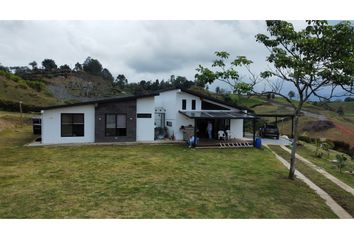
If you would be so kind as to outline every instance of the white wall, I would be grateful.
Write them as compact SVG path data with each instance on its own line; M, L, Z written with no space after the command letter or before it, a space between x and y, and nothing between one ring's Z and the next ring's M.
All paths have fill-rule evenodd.
M170 136L175 133L176 117L176 111L178 111L176 105L176 94L178 90L171 90L169 91L161 92L159 96L155 96L155 107L162 107L166 110L165 115L165 124L168 130L168 132L169 136ZM166 125L167 121L171 122L172 123L172 127Z
M176 121L175 136L176 140L183 140L183 132L179 130L182 125L185 126L191 125L195 127L195 123L194 119L191 119L182 114L178 112L179 110L183 111L200 111L201 109L201 101L199 97L180 91L182 92L177 92L176 97L176 103L177 101L176 108L176 113L177 113L176 117ZM186 109L182 110L182 99L186 99ZM192 110L192 100L196 100L196 109Z
M201 111L201 99L197 96L192 95L179 90L171 90L169 91L161 92L159 96L155 96L155 107L161 107L165 108L166 112L165 117L166 122L168 121L172 122L172 127L167 126L170 137L174 133L176 140L183 140L183 133L179 130L182 125L186 126L190 125L195 126L194 119L191 119L178 112L181 110L186 111L194 111L191 109L192 99L196 100L196 111ZM242 138L243 136L243 120L235 119L230 120L230 129L233 133L233 137ZM205 100L206 101L225 107L231 110L238 110L238 109L211 101ZM186 109L182 110L182 99L186 99L187 103Z
M230 127L232 138L243 138L243 119L231 119L230 123Z
M154 97L150 97L146 98L141 98L137 99L137 114L142 113L147 113L151 114L152 118L136 118L137 123L136 136L137 141L153 141L154 139L154 119L155 115L154 112L155 106L155 102Z
M95 109L94 105L84 105L82 106L78 106L44 110L42 114L42 143L47 144L72 143L86 143L95 141ZM61 113L84 113L84 137L61 137Z
M182 125L185 126L191 125L194 126L194 119L191 119L178 112L182 109L182 99L186 99L187 105L186 111L192 111L191 107L193 98L196 102L196 107L195 111L201 111L201 101L199 97L181 91L177 89L178 90L173 90L161 92L159 96L155 96L155 107L162 107L166 110L165 117L165 123L170 137L174 133L176 140L183 140L183 133L179 130ZM167 126L167 121L171 122L173 126Z

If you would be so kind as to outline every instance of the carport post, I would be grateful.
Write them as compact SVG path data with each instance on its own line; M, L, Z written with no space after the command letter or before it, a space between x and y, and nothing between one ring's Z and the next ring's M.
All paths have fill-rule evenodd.
M256 135L255 137L256 127L256 118L253 118L253 146L255 146L255 141Z
M291 138L295 137L294 136L294 116L291 116Z

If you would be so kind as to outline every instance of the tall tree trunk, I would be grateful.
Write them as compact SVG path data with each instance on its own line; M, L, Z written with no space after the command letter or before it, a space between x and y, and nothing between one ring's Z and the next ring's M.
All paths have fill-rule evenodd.
M298 135L298 129L299 115L298 111L295 111L294 124L293 131L293 142L291 151L290 164L289 174L288 178L290 179L294 179L295 177L295 171L296 155L295 157L297 147Z

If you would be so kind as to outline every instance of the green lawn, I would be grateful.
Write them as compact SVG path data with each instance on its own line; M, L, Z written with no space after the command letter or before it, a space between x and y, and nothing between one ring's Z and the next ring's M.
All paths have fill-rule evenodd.
M354 216L354 196L350 193L347 192L328 179L318 172L299 160L296 160L296 169L298 170L326 192L340 205L351 215ZM284 150L279 146L270 146L271 149L286 160L289 161L290 157L290 154Z
M246 149L224 150L194 150L177 145L146 145L124 146L112 145L25 147L21 145L31 140L30 127L20 129L0 131L0 218L337 218L320 198L300 180L291 181L287 179L287 171L283 165L275 159L269 150Z
M304 146L299 146L297 149L297 153L312 162L316 165L323 168L324 169L328 172L349 185L354 188L354 176L344 172L345 171L350 171L354 170L354 161L350 159L350 157L346 155L348 159L346 162L346 166L342 169L343 173L340 173L339 169L332 163L329 161L335 159L337 154L343 154L333 150L330 150L329 156L325 152L321 159L315 156L316 147L312 144L310 144L303 142L300 143Z

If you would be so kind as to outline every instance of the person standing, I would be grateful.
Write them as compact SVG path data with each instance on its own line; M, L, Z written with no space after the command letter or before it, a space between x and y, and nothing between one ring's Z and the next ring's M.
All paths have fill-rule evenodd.
M213 127L211 121L208 121L207 128L208 138L211 139L212 139L212 133Z

